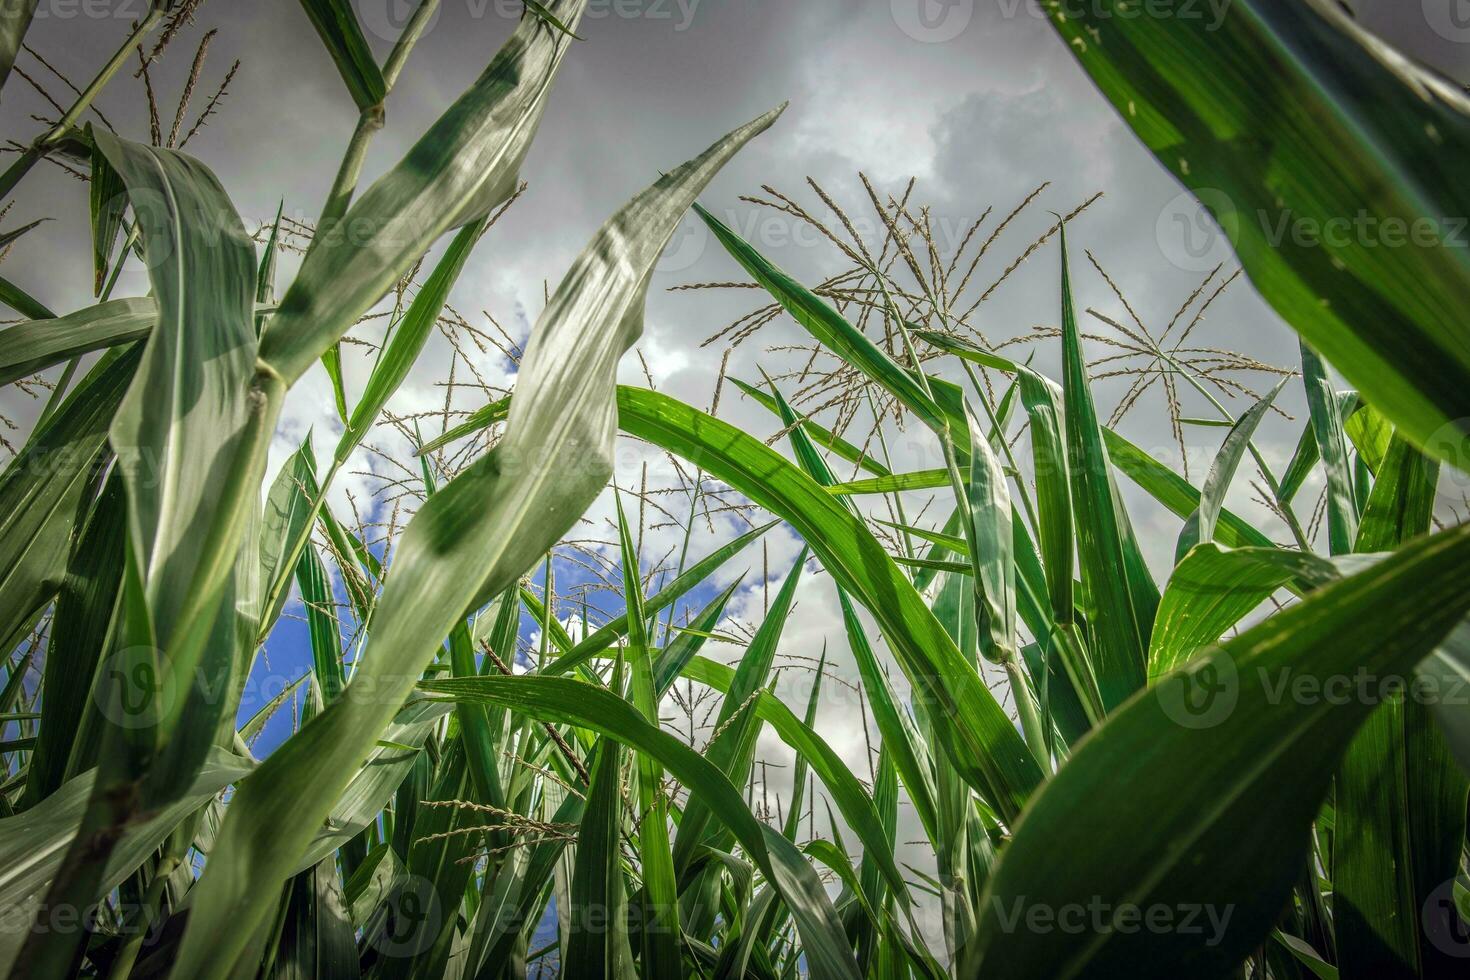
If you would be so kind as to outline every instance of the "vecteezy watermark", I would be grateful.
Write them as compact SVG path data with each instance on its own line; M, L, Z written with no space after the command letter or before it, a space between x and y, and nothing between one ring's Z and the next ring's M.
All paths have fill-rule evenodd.
M1413 216L1379 215L1362 208L1350 214L1323 215L1305 214L1288 207L1243 209L1221 188L1204 187L1174 195L1162 208L1156 220L1155 233L1160 252L1172 265L1185 271L1205 272L1228 260L1244 234L1257 236L1272 248L1383 249L1455 247L1463 249L1470 245L1470 219L1459 216Z
M1436 487L1436 509L1444 508L1451 514L1470 512L1470 419L1462 418L1444 424L1435 430L1424 442L1423 451L1441 463L1439 478Z
M427 951L438 939L444 920L440 902L433 882L423 876L411 875L398 882L384 899L382 918L372 923L366 937L367 943L381 955L391 957L412 957Z
M667 25L676 33L687 31L694 23L702 0L589 0L581 18L583 23L607 19L647 21ZM364 29L371 35L388 42L396 41L421 7L421 0L352 0ZM523 0L463 0L463 13L473 22L490 18L515 21L529 15ZM461 14L459 8L451 3L435 7L428 15L422 29L424 34L430 33L446 13L453 19Z
M1006 900L994 895L991 900L1001 930L1007 934L1022 931L1040 935L1060 934L1069 935L1151 934L1201 937L1206 946L1215 947L1223 941L1235 906L1204 903L1155 903L1143 905L1125 902L1112 902L1100 896L1092 896L1088 900L1058 904L1030 901L1025 895Z
M1235 710L1240 694L1240 678L1233 658L1226 650L1217 650L1183 669L1160 680L1153 690L1166 717L1182 727L1192 729L1212 728L1226 720Z
M1446 40L1458 43L1470 42L1470 0L1421 0L1421 8L1425 21L1434 32Z
M891 11L894 22L904 34L917 41L925 43L943 43L954 39L964 32L972 20L975 10L975 0L890 0Z
M710 235L703 221L693 212L685 215L655 266L655 274L661 275L681 273L693 267L704 255Z
M1306 706L1322 705L1341 706L1356 704L1373 706L1405 700L1418 704L1460 707L1470 706L1470 682L1460 677L1447 678L1428 674L1423 675L1379 674L1364 667L1348 673L1322 675L1294 672L1289 666L1272 670L1258 668L1259 677L1268 703L1275 705L1288 702Z
M1306 707L1360 705L1374 707L1389 703L1409 702L1427 706L1470 707L1470 682L1463 678L1424 674L1377 673L1363 666L1350 672L1323 674L1286 667L1257 667L1243 678L1228 650L1216 649L1159 681L1153 689L1163 711L1175 724L1192 729L1212 728L1226 721L1238 706L1246 677L1251 680L1251 688L1268 705L1294 704Z
M1234 204L1227 194L1212 188L1203 188L1193 193L1185 191L1171 198L1158 215L1155 228L1156 241L1161 253L1170 264L1185 271L1201 273L1207 272L1228 260L1238 239Z
M177 679L169 669L162 651L146 646L131 646L116 650L100 666L100 673L94 688L94 697L99 711L114 725L123 730L139 730L153 727L170 715L178 703L180 693Z
M1435 888L1427 897L1421 909L1421 927L1430 943L1442 953L1450 957L1463 959L1470 958L1470 928L1465 917L1466 908L1456 899L1461 897L1457 892L1457 887L1463 893L1463 887L1453 878Z
M992 5L1001 20L1013 20L1023 16L1038 20L1051 19L1092 24L1102 21L1144 19L1168 19L1199 22L1205 31L1216 31L1222 25L1233 0L985 0ZM944 43L959 37L970 25L976 12L977 0L890 0L891 16L903 34L923 43Z

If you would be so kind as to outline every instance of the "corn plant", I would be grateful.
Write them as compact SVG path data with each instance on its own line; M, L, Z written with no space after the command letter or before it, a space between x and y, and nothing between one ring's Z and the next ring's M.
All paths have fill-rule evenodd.
M1454 691L1468 671L1470 532L1435 517L1436 487L1461 459L1464 333L1446 318L1462 257L1445 244L1395 255L1313 255L1237 240L1245 270L1302 335L1300 377L1310 414L1287 470L1269 467L1256 433L1293 373L1237 354L1218 358L1116 323L1134 384L1105 422L1076 310L1068 248L1091 198L1057 219L967 302L964 291L1009 217L940 256L923 211L866 187L885 234L875 252L820 186L838 229L768 188L779 208L822 228L850 269L808 289L695 202L722 165L779 117L779 108L734 130L636 195L603 225L560 281L515 360L515 386L429 440L387 407L423 351L476 244L519 191L519 171L563 59L574 56L587 0L536 2L484 72L386 175L358 190L363 154L434 3L424 0L381 65L342 0L302 0L360 117L314 229L279 220L255 241L207 165L163 139L133 142L81 117L149 31L179 31L192 5L156 4L75 103L0 176L10 194L38 161L62 157L87 170L98 303L59 317L8 281L0 298L27 319L0 332L0 380L39 386L38 373L66 364L40 420L0 474L0 627L7 656L0 828L1 962L11 976L900 977L1443 976L1465 955L1465 855L1470 729L1462 706L1410 696L1423 683ZM1255 85L1267 74L1313 102L1354 178L1410 212L1454 195L1438 154L1401 148L1392 135L1462 132L1457 95L1407 69L1314 0L1289 14L1244 3L1223 38L1203 44L1188 23L1126 18L1058 22L1088 68L1166 161L1192 140L1279 136L1274 170L1251 171L1229 146L1190 147L1186 179L1208 172L1245 201L1269 192L1330 212L1320 158ZM769 304L733 326L735 342L786 315L810 336L802 370L730 382L770 412L783 451L717 415L723 371L709 412L615 376L637 338L654 263L690 207ZM620 608L594 628L584 607L568 628L553 556L611 479L617 438L640 439L693 470L678 562L642 554L649 492L613 488L616 518L603 575ZM815 727L829 670L823 651L805 704L780 697L782 631L814 566L834 583L863 705L880 737L873 769L857 774ZM378 424L413 433L417 506L381 539L333 511L329 490ZM1130 405L1158 380L1180 440L1179 385L1210 404L1221 445L1198 487L1115 431ZM1060 351L1055 379L976 329L970 314L1033 253L1058 259L1058 288L1036 300L1059 324L1025 339ZM805 543L756 625L740 636L727 615L738 581L695 606L696 590L781 521ZM267 480L267 452L288 390L319 362L331 380L342 431L323 471L311 437ZM296 591L313 661L302 679L245 719L241 694ZM1120 473L1182 521L1171 569L1156 580L1118 488ZM390 325L360 393L348 390L341 341L384 306ZM770 516L702 556L689 554L701 506ZM885 419L924 431L942 466L901 472L884 447ZM1264 530L1224 505L1249 455L1275 525ZM771 808L759 739L771 732L796 754L787 796ZM933 856L934 876L899 861L900 804L910 807ZM34 4L13 3L0 33L0 84L13 63ZM1296 498L1320 467L1327 549ZM112 298L118 268L137 259L148 271L149 295ZM250 747L278 711L294 731L261 760ZM277 298L277 259L296 242L301 266ZM908 517L915 492L942 501L942 518ZM1330 697L1341 679L1374 678L1372 692ZM1195 83L1212 66L1241 89ZM1358 387L1336 391L1328 362Z

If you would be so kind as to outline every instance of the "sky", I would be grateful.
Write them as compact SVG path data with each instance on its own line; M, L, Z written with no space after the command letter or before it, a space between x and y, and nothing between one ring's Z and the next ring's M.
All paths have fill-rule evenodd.
M787 217L740 200L767 184L826 215L807 179L812 178L855 215L868 215L860 172L884 195L917 178L912 200L929 206L941 252L955 246L979 213L995 208L982 234L1044 182L1051 183L999 238L976 278L989 283L1054 220L1101 190L1104 195L1068 225L1077 305L1128 323L1128 306L1157 335L1216 264L1225 263L1216 284L1236 268L1226 242L1103 100L1029 0L592 0L522 172L528 190L479 244L449 304L482 327L488 313L520 345L531 331L546 294L605 218L637 191L735 126L789 100L787 112L714 179L701 202L780 266L810 285L845 265L831 245ZM303 12L290 0L238 3L210 0L151 76L166 132L199 38L217 29L184 130L235 59L241 64L217 113L186 146L216 172L251 232L270 223L279 205L288 217L313 222L357 117L353 104ZM736 264L689 218L654 276L640 358L625 357L622 377L707 408L726 345L701 343L759 303L750 290L667 291L681 284L744 279ZM385 127L371 145L362 185L385 171L483 68L520 16L513 0L445 0L387 102ZM14 246L0 273L62 312L91 302L85 186L59 168L43 166L26 180L0 231L43 217L53 219ZM126 33L142 0L43 0L28 42L46 61L80 85ZM1470 80L1470 32L1454 1L1354 3L1364 24L1461 81ZM1241 276L1211 306L1194 337L1288 369L1299 364L1296 339ZM1000 340L1058 324L1058 254L1054 239L1018 268L980 307L974 322L989 339ZM826 645L837 676L854 676L830 580L813 566L804 577L780 648L786 657L815 657ZM717 586L750 569L731 605L732 626L753 626L798 555L801 543L783 526L716 578ZM311 431L326 450L340 430L325 375L316 368L294 389L273 446L273 468ZM802 341L801 329L783 317L732 350L727 373L746 381L792 369L793 355L775 348ZM389 408L400 415L442 409L451 347L439 337ZM863 774L862 718L853 698L831 685L816 728ZM1166 572L1180 522L1126 486L1129 509L1157 574ZM1180 468L1158 388L1145 394L1120 426L1129 438ZM130 67L97 103L120 132L147 139L146 101ZM0 106L0 122L11 140L29 140L50 108L20 78L11 78ZM1279 404L1294 420L1269 417L1258 440L1272 465L1283 466L1305 419L1299 386L1288 384ZM330 497L339 513L400 473L385 458L363 453ZM385 56L412 5L402 0L353 0L377 56ZM673 473L662 455L630 443L617 454L620 485L667 484ZM305 633L289 621L266 647L270 677L299 675ZM719 415L764 438L779 431L770 416L726 386ZM938 448L912 429L889 432L895 463L907 468L939 465ZM1201 480L1223 430L1187 426L1190 474ZM494 349L472 355L473 369L491 385L508 385L515 368ZM0 411L23 430L37 404L11 388L0 393ZM694 538L692 557L740 532L728 516ZM586 536L610 539L611 497L605 495L587 516ZM648 531L643 554L650 561L677 544L680 532L668 527ZM1124 395L1129 379L1103 377L1094 388L1105 413ZM22 54L17 66L54 93L64 88L32 54ZM1058 377L1055 340L1030 346L1037 367ZM348 348L348 389L361 385L371 360ZM1222 0L1196 0L1186 8L1208 21L1229 13ZM144 274L126 270L114 295L146 293ZM401 457L408 445L389 430L369 441ZM1229 503L1247 516L1265 518L1242 486ZM809 676L793 671L787 701L800 704ZM1128 301L1127 308L1084 256L1090 250ZM778 763L790 756L772 736L761 756ZM465 391L451 408L472 411L485 396ZM1210 415L1208 403L1186 396L1184 415ZM707 653L730 660L739 647L709 647ZM258 700L279 689L264 681L249 694ZM557 579L577 582L578 569L566 562ZM1084 314L1084 329L1107 333L1102 322ZM382 327L369 322L359 335L376 340ZM280 270L283 285L295 268L288 257ZM437 434L441 420L425 419L425 434Z

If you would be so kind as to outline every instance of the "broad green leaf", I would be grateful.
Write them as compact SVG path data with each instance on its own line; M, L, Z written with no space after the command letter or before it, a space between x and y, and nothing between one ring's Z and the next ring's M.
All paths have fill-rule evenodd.
M998 811L1012 820L1041 776L1030 752L971 664L963 656L906 577L859 520L845 510L839 501L780 455L740 429L658 393L624 387L618 391L619 424L624 431L684 457L792 524L838 583L870 610L919 698L928 701L941 721L940 742L956 766Z
M1344 413L1343 430L1359 457L1373 474L1377 475L1389 450L1395 430L1392 424L1380 413L1370 405L1360 402L1351 413ZM1344 393L1338 392L1339 398Z
M346 0L301 0L302 6L332 58L357 107L361 110L368 110L380 105L386 94L386 84L363 33L352 4Z
M70 537L91 502L92 487L106 442L107 430L137 366L140 352L134 350L98 365L79 384L56 414L41 427L0 475L0 601L0 638L11 638L48 601L62 581Z
M18 55L25 34L29 27L38 4L38 0L4 0L0 5L0 86L4 85Z
M1158 158L1215 215L1256 287L1283 319L1421 448L1447 462L1464 459L1470 414L1470 358L1460 306L1470 290L1470 260L1443 216L1469 214L1470 200L1453 164L1470 145L1470 102L1457 86L1395 52L1331 0L1286 3L1241 0L1216 17L1125 17L1117 0L1051 17L1059 34L1121 116Z
M126 504L120 479L110 478L86 521L73 540L65 574L58 593L42 682L43 710L37 745L28 767L26 789L20 808L28 808L58 789L68 773L90 768L96 762L94 747L83 735L83 724L96 709L90 698L95 677L106 653L106 637L113 618L121 576L126 523Z
M485 226L483 220L468 225L458 233L395 327L368 379L361 397L347 418L327 475L318 483L313 476L310 480L311 488L306 500L307 516L304 522L294 523L283 544L285 560L294 564L307 549L312 524L325 507L325 499L331 480L366 436L385 406L407 377L432 332L449 294ZM280 567L268 581L268 601L277 614L289 585L286 567Z
M0 821L0 889L4 892L7 912L14 922L29 923L45 896L47 888L82 821L96 775L94 769L67 781L53 794L24 813ZM116 887L153 853L184 818L212 799L222 790L250 772L250 763L216 748L182 797L144 821L128 828L110 856L101 878L99 897ZM24 927L0 929L0 970L9 971L28 932Z
M1267 938L1305 861L1308 829L1323 801L1336 763L1356 730L1373 708L1372 698L1329 696L1335 685L1361 671L1378 678L1406 675L1470 609L1470 595L1461 584L1470 568L1470 529L1457 529L1414 542L1364 571L1325 587L1136 696L1087 739L1029 807L982 899L981 967L1019 976L1104 976L1163 977L1224 975ZM1162 910L1173 929L1124 930L1123 909ZM1047 908L1057 924L1083 915L1083 928L1035 931L1019 927L1030 910ZM1181 929L1184 914L1198 930Z
M617 361L639 335L648 276L684 211L709 180L738 149L773 122L779 110L738 129L634 198L603 227L572 267L544 311L521 362L506 433L497 446L423 503L396 546L395 571L374 612L372 635L344 695L276 751L234 796L216 850L201 877L177 968L190 975L218 976L263 914L254 896L278 888L290 863L305 849L312 826L321 819L457 622L509 586L569 529L608 481L615 430L614 386ZM288 806L298 819L282 829L274 816ZM554 459L576 460L576 468L547 464ZM218 941L228 922L232 940Z
M511 195L569 40L532 17L523 20L483 73L425 133L401 161L354 200L332 234L311 250L261 338L260 357L291 384L373 306L444 232L484 216ZM588 0L557 0L555 13L574 28Z
M1335 564L1316 555L1286 549L1249 547L1231 550L1209 541L1195 546L1176 564L1161 599L1149 649L1149 681L1153 684L1191 659L1195 652L1219 640L1222 635L1281 588L1303 593L1336 580L1342 574Z
M236 546L256 502L264 455L279 404L279 379L256 375L253 316L254 248L229 200L213 174L195 159L174 151L128 142L98 129L96 144L123 180L141 233L159 315L130 388L110 426L110 436L129 495L129 563L137 567L148 617L146 630L162 652L164 669L182 691L190 684L233 567ZM165 733L174 728L189 699L181 698L178 706L162 706L156 726Z
M1065 408L1064 431L1067 447L1081 581L1097 611L1091 622L1093 667L1105 707L1111 710L1144 685L1147 641L1158 599L1156 587L1130 553L1131 532L1114 484L1092 396L1080 333L1074 316L1064 226L1061 238L1061 306Z
M0 333L0 384L7 384L82 354L144 338L149 334L157 317L156 303L150 298L127 298L101 303L62 317L25 321Z
M1418 694L1385 692L1373 713L1354 738L1337 773L1334 798L1336 818L1332 868L1334 929L1341 972L1347 980L1452 975L1458 965L1445 944L1434 893L1459 870L1470 781L1456 765L1428 707ZM1359 524L1356 551L1385 552L1429 531L1439 467L1396 433L1376 468L1377 478ZM1365 406L1354 418L1372 411Z

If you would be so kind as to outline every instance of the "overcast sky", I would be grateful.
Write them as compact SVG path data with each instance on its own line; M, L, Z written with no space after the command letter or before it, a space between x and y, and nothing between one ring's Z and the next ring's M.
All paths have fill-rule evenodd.
M989 283L1051 220L1101 190L1105 195L1070 227L1077 303L1126 322L1127 312L1082 255L1091 249L1152 331L1161 329L1216 261L1235 267L1221 244L1200 254L1198 209L1114 115L1028 0L592 0L523 172L529 191L479 245L451 301L478 324L484 309L522 342L542 305L544 282L554 284L600 223L631 195L735 126L787 99L791 109L716 179L701 200L776 262L809 283L843 267L835 250L738 200L766 182L822 211L804 180L812 176L855 213L865 213L859 170L887 194L918 178L914 201L929 205L943 249L991 205L990 227L1044 180L1051 186L999 241L977 277ZM287 215L314 220L356 118L354 106L303 12L292 0L209 1L154 75L166 132L194 47L205 30L218 28L189 121L235 58L242 64L217 115L187 146L216 171L251 231L270 220L282 201ZM724 346L699 343L756 303L750 291L667 293L669 285L742 278L733 262L688 221L654 281L642 351L660 389L706 407ZM383 172L479 72L514 25L520 5L509 0L446 0L388 102L386 127L373 144L363 182ZM18 243L2 273L60 312L90 302L85 186L58 169L42 166L28 179L1 229L46 216L57 220ZM141 0L93 2L43 0L29 43L80 86L126 32ZM1461 79L1470 77L1466 30L1450 15L1457 0L1355 3L1365 23ZM1267 363L1296 367L1296 340L1241 277L1215 304L1196 334L1200 344L1242 350ZM994 341L1058 322L1057 255L1053 242L1018 270L982 307L975 322ZM808 576L782 649L813 656L827 640L841 669L848 669L835 600L825 577ZM329 390L318 369L294 390L273 458L293 450L308 428L335 433ZM790 366L772 347L802 339L794 323L774 323L733 352L730 373L749 380ZM405 413L440 406L449 347L437 341L392 407ZM98 103L126 136L148 138L141 84L127 71ZM31 114L56 114L17 77L11 78L0 114L8 138L27 142L40 127ZM1161 395L1155 389L1122 426L1129 437L1176 463ZM1129 490L1130 507L1152 560L1166 568L1179 523ZM380 58L411 6L400 0L355 0ZM818 727L852 760L862 753L853 706L836 696ZM1271 420L1262 439L1269 456L1282 463L1301 426L1301 394L1290 385L1281 403L1298 421ZM763 436L777 431L768 415L728 393L720 414ZM771 587L795 559L798 544L789 533L770 536ZM1218 444L1220 429L1194 429L1192 471L1198 481ZM634 450L620 456L620 481L636 482L642 462L668 475L658 455ZM896 452L910 463L934 465L933 447L895 438ZM763 596L758 577L733 610L748 621L758 620ZM23 422L34 408L10 388L0 395L0 411ZM21 54L18 67L59 94L63 88L31 55ZM493 384L513 376L504 360L489 354L475 366ZM1096 398L1109 411L1128 382L1103 379ZM128 272L117 295L147 291L142 274ZM1037 365L1055 370L1055 342L1035 347ZM1202 18L1216 17L1219 1L1194 0ZM642 384L642 369L630 355L624 374ZM362 359L349 354L350 379L361 380ZM1188 401L1184 414L1209 415L1208 406ZM1231 504L1257 515L1242 491ZM371 481L352 476L343 483L365 491ZM672 538L650 535L654 555Z

